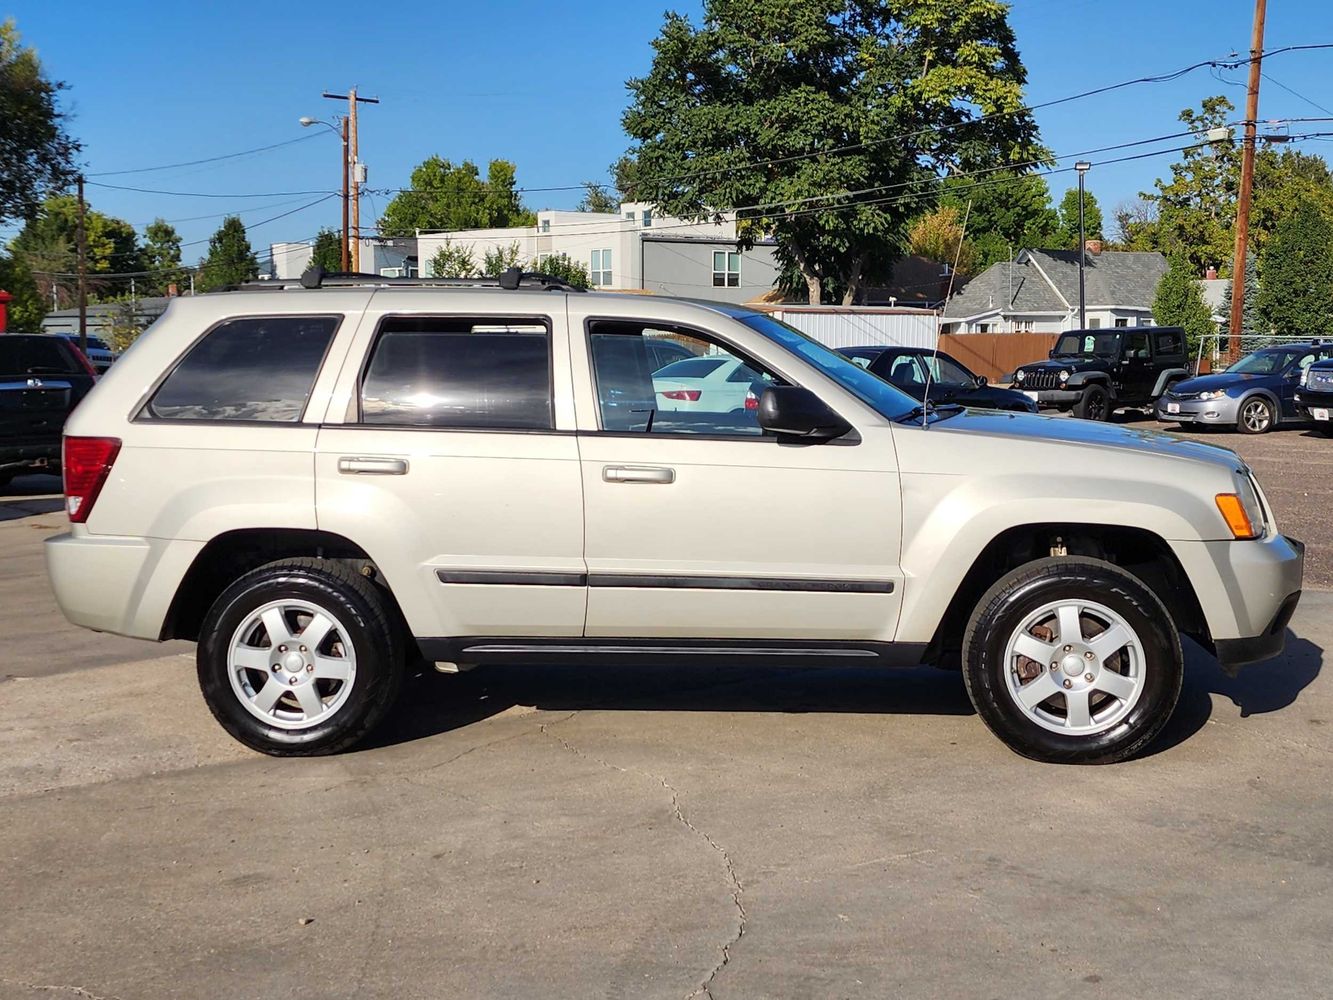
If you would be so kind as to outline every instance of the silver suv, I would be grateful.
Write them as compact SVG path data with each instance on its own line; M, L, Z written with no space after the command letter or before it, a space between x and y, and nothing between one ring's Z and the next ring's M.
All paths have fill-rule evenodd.
M1229 667L1277 654L1302 586L1302 545L1281 535L1254 476L1231 451L1155 433L1012 412L923 406L847 359L745 306L575 291L538 276L509 274L462 285L353 277L278 283L173 301L164 316L116 363L67 423L64 462L70 531L47 542L48 569L64 614L81 626L154 640L195 639L201 691L219 723L244 744L270 754L327 754L356 744L389 711L409 657L455 669L496 662L764 659L786 663L958 666L983 721L1018 753L1050 762L1110 762L1139 752L1169 719L1182 683L1181 633L1193 636ZM659 369L661 342L682 348Z

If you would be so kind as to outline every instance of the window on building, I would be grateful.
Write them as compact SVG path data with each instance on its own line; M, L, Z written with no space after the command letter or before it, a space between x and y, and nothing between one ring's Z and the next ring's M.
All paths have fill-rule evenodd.
M644 228L648 228L652 226L653 213L649 208L642 211L642 224Z
M184 356L144 408L143 417L177 420L299 422L340 316L286 316L240 318L218 324Z
M1114 318L1114 328L1127 328L1129 325L1128 318Z
M635 218L635 211L626 211L624 214L624 218L628 221L634 222Z
M590 282L594 285L611 285L613 280L612 259L612 249L601 249L591 251Z
M550 218L541 220L540 229L541 233L549 233L551 227Z
M712 283L714 287L738 287L740 283L740 254L735 252L714 251L713 256L713 266Z
M547 429L553 426L549 325L534 318L391 316L383 320L361 388L361 423L379 425L503 429Z
M1088 320L1088 329L1097 329L1101 327L1101 318L1095 317Z
M980 333L990 333L993 325L989 323L977 323L975 326L975 332Z

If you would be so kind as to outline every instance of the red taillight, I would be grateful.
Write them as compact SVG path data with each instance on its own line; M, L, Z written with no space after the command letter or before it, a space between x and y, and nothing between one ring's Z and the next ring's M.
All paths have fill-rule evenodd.
M85 523L121 447L121 440L113 438L65 436L63 444L62 469L67 512L71 523Z
M670 391L663 391L660 393L664 398L668 399L693 402L698 401L701 395L701 390L672 390Z
M759 400L753 391L747 392L747 393L744 403L744 407L747 411L752 410L757 410L759 406Z

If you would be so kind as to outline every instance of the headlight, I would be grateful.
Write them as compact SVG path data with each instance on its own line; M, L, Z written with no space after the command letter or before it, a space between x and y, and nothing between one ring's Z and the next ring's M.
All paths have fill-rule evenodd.
M1069 378L1071 374L1067 371L1063 370L1059 372L1058 377L1061 382L1066 382Z
M1224 390L1202 391L1198 397L1201 400L1211 400L1223 398L1226 395Z
M1018 370L1015 374L1015 381L1022 382L1025 378L1025 372L1022 370Z

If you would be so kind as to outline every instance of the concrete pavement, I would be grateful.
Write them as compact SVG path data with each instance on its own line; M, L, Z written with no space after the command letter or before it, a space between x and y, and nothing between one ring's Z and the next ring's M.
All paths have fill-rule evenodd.
M1184 698L1166 737L1142 760L1105 768L1042 767L1008 753L971 712L959 676L938 671L784 670L752 667L487 669L460 676L418 675L377 747L335 758L283 761L253 755L226 737L199 701L190 655L151 645L116 646L120 660L73 671L74 652L46 671L7 666L0 698L0 998L333 997L1005 997L1080 998L1263 996L1268 1000L1330 995L1328 942L1333 936L1333 680L1321 667L1333 637L1333 593L1306 593L1283 658L1230 679L1192 649ZM36 568L6 560L0 626L7 647L43 613ZM10 533L51 519L40 514L0 524L0 546L21 545Z

